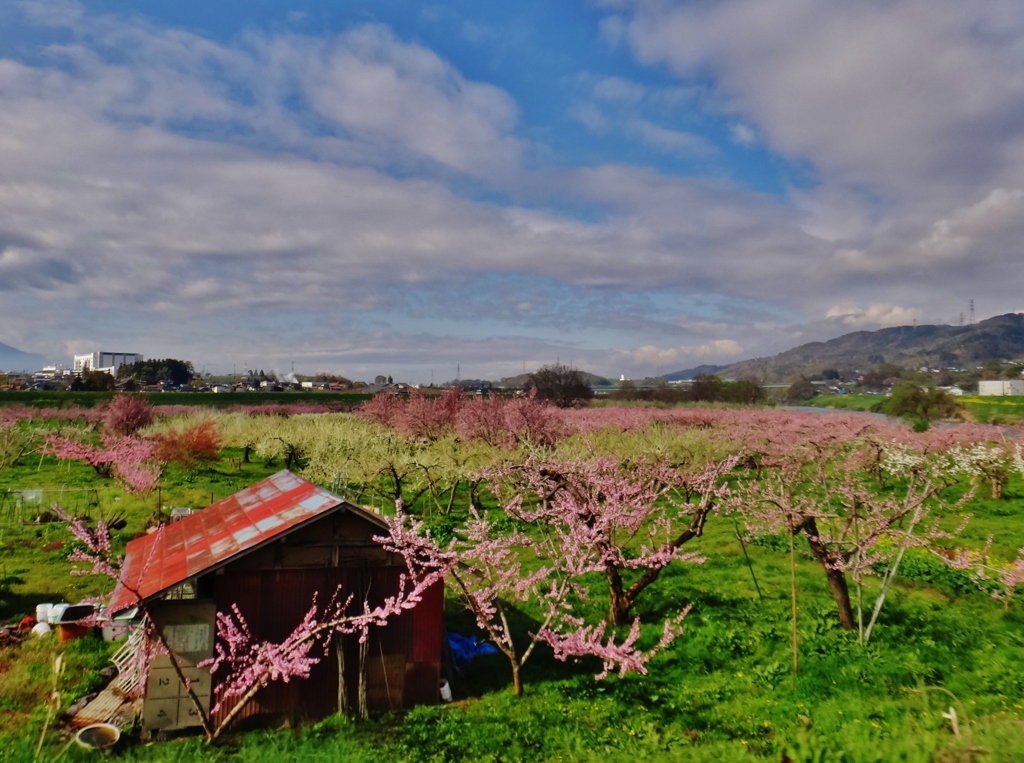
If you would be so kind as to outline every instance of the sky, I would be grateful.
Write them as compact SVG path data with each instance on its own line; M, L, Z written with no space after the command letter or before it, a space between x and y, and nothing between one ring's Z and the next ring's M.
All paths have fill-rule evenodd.
M1024 5L1017 0L521 0L515 3L186 0L0 0L0 342L68 364L73 353L101 350L187 359L206 372L330 372L369 381L378 373L418 383L510 376L558 361L609 376L635 377L766 355L846 333L914 323L957 323L973 299L978 319L1024 309Z

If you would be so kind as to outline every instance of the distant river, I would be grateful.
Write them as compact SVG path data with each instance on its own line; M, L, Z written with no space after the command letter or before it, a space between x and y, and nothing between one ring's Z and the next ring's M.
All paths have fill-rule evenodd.
M821 415L836 414L852 414L869 417L879 420L893 422L898 421L898 417L890 417L881 413L843 409L808 406L776 406L776 409L798 412L807 412ZM1015 439L1019 437L1021 431L1016 427L1010 426L1002 429L1003 434L1008 438ZM932 426L943 428L956 427L962 425L957 422L950 422L940 421L933 422Z
M884 414L866 411L810 406L776 406L776 410L781 410L812 413L821 415L834 414L853 414L870 417L882 421L897 421L898 417L890 417Z

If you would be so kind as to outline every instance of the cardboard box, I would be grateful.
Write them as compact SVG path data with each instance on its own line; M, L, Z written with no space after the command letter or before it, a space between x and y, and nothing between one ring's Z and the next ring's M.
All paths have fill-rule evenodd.
M148 731L178 728L180 698L174 697L163 699L147 699L144 704L143 713L143 727Z

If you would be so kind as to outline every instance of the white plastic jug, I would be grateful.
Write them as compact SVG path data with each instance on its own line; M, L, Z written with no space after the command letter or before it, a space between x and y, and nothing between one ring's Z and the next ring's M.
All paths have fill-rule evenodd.
M36 605L35 614L35 619L37 623L44 623L48 622L49 617L53 604L51 603L41 603Z

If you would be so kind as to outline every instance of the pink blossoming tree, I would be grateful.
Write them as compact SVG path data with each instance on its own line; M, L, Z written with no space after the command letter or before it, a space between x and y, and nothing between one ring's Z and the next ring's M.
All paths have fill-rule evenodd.
M60 459L79 460L93 467L97 475L104 478L117 477L129 492L147 493L156 487L163 466L155 460L154 442L134 436L116 437L104 433L101 446L96 446L60 435L47 435L46 452Z
M809 460L793 459L758 480L750 479L727 499L727 509L741 516L750 534L783 533L792 537L803 533L813 557L823 569L838 611L840 625L847 630L857 629L863 641L868 639L905 552L912 547L935 549L937 541L945 541L962 532L970 516L964 517L959 527L950 532L939 527L939 517L959 512L973 494L973 489L954 502L943 499L942 492L956 482L963 470L947 459L923 455L899 446L892 446L883 453L883 470L900 478L899 487L881 493L861 467L860 453L852 450L837 460L828 459L824 451L805 451ZM869 623L864 627L859 601L856 618L846 574L850 573L859 590L865 576L875 573L883 568L882 586Z
M470 517L446 548L439 547L423 529L423 524L402 516L390 522L391 536L381 540L388 549L404 555L410 567L446 568L451 582L464 606L473 614L478 625L510 663L514 695L523 695L522 669L540 643L550 644L559 660L589 656L600 658L604 667L596 676L603 679L611 670L646 672L646 663L682 632L682 622L690 608L664 623L661 641L645 652L637 647L641 624L637 617L627 637L618 643L614 631L608 632L606 623L588 624L574 609L574 603L589 596L580 578L601 568L584 555L574 554L559 543L557 538L540 533L532 535L516 530L500 532L491 516L472 509ZM539 623L535 631L521 635L513 633L509 618L511 606L528 605L535 610Z
M155 420L155 412L153 407L142 397L124 394L119 394L105 407L102 416L105 431L111 434L122 436L129 436L150 425Z
M607 580L609 595L608 624L617 626L629 624L634 603L671 562L704 563L702 555L684 550L685 544L702 535L707 518L729 491L723 478L738 464L735 456L694 469L676 469L666 463L645 462L622 464L610 457L581 461L556 461L532 457L521 465L507 465L492 472L495 493L513 493L504 502L505 511L515 518L544 528L556 538L559 551L570 567L601 572Z

